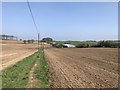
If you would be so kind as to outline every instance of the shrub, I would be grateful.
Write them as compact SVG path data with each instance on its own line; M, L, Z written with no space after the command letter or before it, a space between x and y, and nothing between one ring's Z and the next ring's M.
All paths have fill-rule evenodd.
M25 43L23 44L26 44L26 40L22 41Z
M120 45L117 44L119 43L112 41L99 41L97 45L90 46L93 47L105 47L116 48L120 46Z
M84 43L83 44L79 44L75 46L78 48L85 48L86 47Z
M56 44L57 49L58 48L62 48L64 46L61 44Z

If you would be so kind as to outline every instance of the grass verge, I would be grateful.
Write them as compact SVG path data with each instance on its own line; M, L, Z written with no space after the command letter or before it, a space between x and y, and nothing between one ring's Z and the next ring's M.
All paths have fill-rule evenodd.
M38 81L38 87L43 88L49 88L50 87L49 78L48 74L47 65L44 55L44 51L42 48L39 52L39 58L37 59L41 62L37 65L37 67L34 72L35 73L35 77Z
M32 83L36 85L32 88L48 88L50 87L47 67L47 64L45 60L44 54L44 50L42 49L40 49L39 52L37 52L30 56L17 63L13 66L5 69L5 70L2 71L2 88L27 88L28 85L30 72L34 65L37 60L37 66L34 71L35 72L33 72L35 76L34 79L38 81L36 83Z
M37 54L37 52L32 55L28 57L17 63L13 66L9 68L6 68L6 69L2 71L2 88L26 88L29 78L29 73L34 64L36 60Z

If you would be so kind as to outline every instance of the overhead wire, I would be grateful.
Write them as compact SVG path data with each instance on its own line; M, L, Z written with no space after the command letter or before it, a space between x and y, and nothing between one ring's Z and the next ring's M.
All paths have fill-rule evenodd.
M37 33L39 33L38 28L33 15L30 4L28 0L27 1L28 7L31 14L32 19L36 29Z
M31 14L32 19L35 27L38 34L38 52L39 50L39 31L36 23L31 9L29 1L27 0L28 7Z

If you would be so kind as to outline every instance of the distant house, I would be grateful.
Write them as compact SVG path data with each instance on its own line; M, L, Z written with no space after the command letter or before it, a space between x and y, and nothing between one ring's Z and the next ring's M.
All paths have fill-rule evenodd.
M0 35L0 40L16 40L19 39L15 36L11 35Z
M77 46L70 44L63 44L63 47L66 48L75 48Z

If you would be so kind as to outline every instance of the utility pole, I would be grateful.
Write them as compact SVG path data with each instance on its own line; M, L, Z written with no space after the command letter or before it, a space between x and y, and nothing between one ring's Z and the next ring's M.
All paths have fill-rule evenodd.
M41 49L43 49L42 44L43 42L41 40Z
M38 34L38 52L39 50L39 32Z
M35 27L38 34L38 52L39 50L39 32L34 18L30 5L28 0L27 1L28 7L33 21Z

